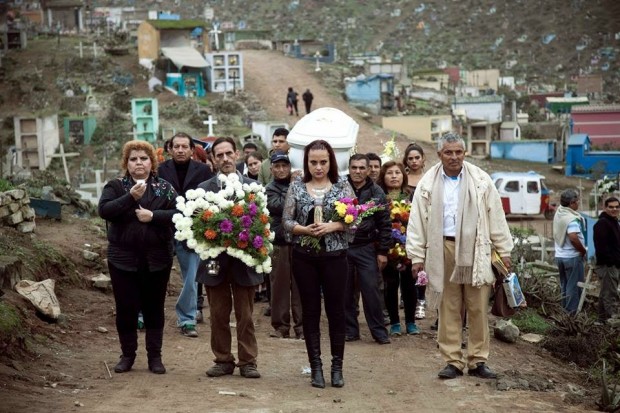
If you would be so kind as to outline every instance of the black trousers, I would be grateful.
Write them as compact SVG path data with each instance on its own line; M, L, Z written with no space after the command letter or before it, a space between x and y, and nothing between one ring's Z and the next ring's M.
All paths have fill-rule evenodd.
M373 244L368 244L357 246L350 246L348 250L347 257L349 269L345 304L346 308L346 336L356 337L360 335L358 318L356 297L354 293L355 281L357 276L358 283L363 305L364 315L373 338L378 339L384 339L388 337L387 331L384 325L384 319L382 309L380 286L381 282L381 274L378 267L375 248Z
M332 344L341 345L344 349L345 327L345 292L347 280L347 263L346 252L337 256L318 256L301 253L293 249L293 274L299 290L302 308L303 331L306 338L320 334L321 300L321 291L323 294L326 314L328 319L330 340Z
M116 325L119 335L137 331L138 312L142 311L145 329L163 329L165 320L164 315L164 304L171 266L159 271L140 270L136 271L125 271L115 267L112 263L108 263L109 270L112 283L116 307Z
M417 302L417 290L414 279L411 274L411 266L407 266L404 270L399 272L392 266L388 264L383 271L383 275L385 284L385 302L390 320L390 324L400 324L398 291L400 285L402 299L404 304L405 323L415 323L415 309Z

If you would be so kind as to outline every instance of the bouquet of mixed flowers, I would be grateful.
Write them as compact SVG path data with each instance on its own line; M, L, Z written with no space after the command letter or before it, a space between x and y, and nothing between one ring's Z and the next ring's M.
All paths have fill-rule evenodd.
M360 205L359 202L356 198L345 198L347 197L338 199L334 203L334 212L331 217L330 221L335 222L341 221L346 225L348 225L351 230L355 230L364 218L372 216L376 212L383 209L385 207L372 200ZM309 247L317 251L320 251L320 238L307 235L301 236L301 245Z
M199 189L187 191L186 198L179 196L177 200L177 209L182 212L172 216L176 228L175 239L187 242L187 246L197 252L202 260L214 258L224 252L240 260L260 273L269 273L271 269L270 253L273 249L272 241L275 235L270 231L269 214L266 206L267 200L264 188L256 183L242 184L236 174L225 175L221 174L217 176L223 189L216 193Z
M399 271L403 270L408 265L412 262L410 260L407 256L405 248L406 242L406 232L411 206L410 202L407 200L393 200L390 204L390 217L392 221L392 238L394 241L394 245L388 252L388 262L395 267Z

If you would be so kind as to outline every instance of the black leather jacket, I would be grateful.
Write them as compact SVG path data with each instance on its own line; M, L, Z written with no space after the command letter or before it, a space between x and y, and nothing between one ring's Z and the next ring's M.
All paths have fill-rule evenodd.
M359 189L355 188L348 175L349 182L353 188L356 196L360 204L373 200L378 204L385 205L384 209L376 212L371 216L362 221L355 232L354 240L350 244L351 246L360 245L377 242L377 254L387 255L388 250L392 247L391 230L392 225L388 208L388 202L385 194L383 190L368 177L366 183Z
M279 180L273 179L266 187L267 203L267 207L269 211L271 220L271 228L275 235L275 238L273 242L274 245L285 245L291 243L287 233L282 224L282 218L286 196L290 185L290 179Z

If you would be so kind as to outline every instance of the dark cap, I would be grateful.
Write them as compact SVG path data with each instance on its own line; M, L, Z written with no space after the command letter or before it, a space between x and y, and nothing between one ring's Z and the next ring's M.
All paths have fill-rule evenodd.
M272 154L270 158L271 164L273 164L280 161L283 161L290 164L290 162L289 158L285 152L279 151L277 151Z

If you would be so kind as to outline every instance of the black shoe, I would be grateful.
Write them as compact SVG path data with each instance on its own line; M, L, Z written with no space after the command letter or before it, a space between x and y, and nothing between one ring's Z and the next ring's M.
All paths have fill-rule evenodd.
M493 379L497 378L497 374L492 371L488 366L486 366L484 362L478 362L475 369L468 369L468 373L470 376L474 376L486 379Z
M122 373L130 371L134 363L135 357L136 356L121 356L119 361L114 368L115 373Z
M453 379L463 375L463 371L454 366L449 364L447 366L438 373L438 377L442 379Z
M379 344L381 345L390 344L391 342L390 338L386 336L387 337L379 338L375 338L375 341Z
M358 341L360 340L360 336L358 335L354 335L356 336L345 336L345 341L348 342Z
M148 362L148 367L151 372L155 374L165 374L166 372L165 366L164 366L162 362L161 357L154 357L156 358L149 359Z

